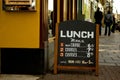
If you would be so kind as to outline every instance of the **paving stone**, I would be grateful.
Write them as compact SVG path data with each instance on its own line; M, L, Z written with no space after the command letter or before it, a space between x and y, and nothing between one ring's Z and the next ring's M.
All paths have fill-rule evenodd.
M105 60L106 63L120 63L120 61L118 60Z
M118 55L119 59L120 57L120 52Z
M67 72L59 73L55 75L52 73L48 73L44 75L33 75L35 76L31 75L20 75L10 74L12 75L8 74L1 74L0 76L0 80L119 80L120 72L120 68L115 66L105 66L107 65L103 66L100 65L99 68L99 76L95 76L94 72L88 72L90 71L82 72Z
M99 60L99 63L105 63L105 60Z
M107 60L112 61L113 59L109 57L105 57L107 58L98 58L101 60L105 60L106 61Z
M0 80L35 80L39 78L40 77L29 75L20 75L12 74L6 75L8 74L3 74L1 75L0 76Z
M116 66L116 64L114 63L99 63L99 65L110 66Z
M117 66L120 66L120 63L116 63Z
M120 58L118 57L112 57L113 60L120 60Z

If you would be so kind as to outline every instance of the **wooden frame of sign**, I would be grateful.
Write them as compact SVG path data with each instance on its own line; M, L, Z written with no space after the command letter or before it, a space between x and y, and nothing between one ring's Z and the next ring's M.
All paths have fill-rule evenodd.
M36 12L36 0L2 0L3 6L3 10L10 12L14 12L25 11L32 12Z
M99 68L98 64L99 64L98 60L99 46L99 25L97 24L94 26L90 24L94 24L93 23L89 23L89 22L82 21L80 24L82 24L84 27L87 27L83 25L83 24L87 25L85 24L88 23L88 25L93 26L90 28L95 27L95 33L94 31L95 36L93 41L93 39L88 40L84 40L83 38L83 43L82 45L82 41L77 40L75 41L80 42L76 44L75 42L75 44L71 44L71 43L71 41L69 46L69 42L65 43L65 40L66 38L67 39L64 34L66 32L62 31L62 33L61 31L63 37L65 38L62 43L59 39L61 37L59 37L61 34L59 34L61 29L65 29L66 24L67 26L71 26L71 25L73 26L75 25L72 25L72 22L76 24L78 22L79 25L79 22L80 21L70 21L70 24L69 23L68 25L69 21L66 21L65 24L61 25L57 23L56 26L55 44L54 51L54 74L57 74L58 72L58 70L91 70L95 71L95 75L97 75L98 77L99 72ZM86 45L87 42L84 41L88 41L90 43L91 41L91 44L87 44L87 48L86 49L80 49L81 50L85 50L87 49L87 52L83 52L81 55L81 51L79 54L75 53L74 52L78 51L81 46L84 44ZM82 55L88 53L88 49L90 53L91 53L93 54L89 55L87 54L88 59L87 59L83 58L85 55ZM82 34L87 33L85 30L88 30L85 28L84 31L84 33ZM93 60L89 57L91 56L93 55L92 59L93 58L94 58ZM61 28L60 30L60 26L62 26L65 28ZM73 48L70 48L71 46L72 45ZM73 52L68 52L71 51L72 51L73 49ZM67 30L68 32L69 27ZM81 58L82 58L84 59L78 59ZM84 36L83 36L84 38L86 37ZM60 47L57 46L61 45L60 46ZM76 58L78 57L79 55L79 58ZM70 29L71 30L74 28ZM68 41L70 40L66 40L67 41ZM85 61L88 60L87 62ZM86 39L88 39L87 37ZM80 46L79 44L79 43L80 43ZM76 48L77 46L77 50ZM93 53L92 52L93 49ZM73 40L74 42L74 39ZM61 48L62 47L64 48ZM65 48L66 47L68 48ZM63 52L60 52L61 51Z
M32 2L32 0L5 0L6 5L30 5Z

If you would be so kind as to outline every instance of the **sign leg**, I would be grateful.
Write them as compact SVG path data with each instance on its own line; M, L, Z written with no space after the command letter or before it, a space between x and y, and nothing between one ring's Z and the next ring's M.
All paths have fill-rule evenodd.
M57 69L55 65L54 68L54 74L57 74Z

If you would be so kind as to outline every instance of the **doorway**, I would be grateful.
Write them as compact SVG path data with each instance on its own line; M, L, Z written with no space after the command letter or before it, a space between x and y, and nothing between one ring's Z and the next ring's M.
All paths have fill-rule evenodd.
M53 18L54 17L53 10L53 5L54 7L53 3L54 5L54 0L48 0L48 38L50 38L54 36L53 29L54 28L53 25Z

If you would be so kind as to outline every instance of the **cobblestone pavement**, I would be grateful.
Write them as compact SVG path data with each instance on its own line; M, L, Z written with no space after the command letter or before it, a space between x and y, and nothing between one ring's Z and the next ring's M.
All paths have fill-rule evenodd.
M120 80L119 78L120 74L120 32L116 31L116 32L111 34L111 36L104 36L102 32L102 34L99 38L99 67L100 65L99 70L99 76L95 76L95 73L91 71L85 71L75 72L77 71L73 72L61 72L55 75L51 72L44 75L23 75L3 74L0 75L0 80Z
M55 75L52 73L48 73L44 75L23 75L9 74L10 75L6 74L1 74L0 76L0 80L120 80L119 78L120 74L120 67L116 66L101 66L100 64L99 72L99 76L95 76L95 73L91 71L82 71L76 72L78 71L74 72L73 71L71 72L59 72L59 73Z
M116 32L111 34L111 36L103 36L105 35L100 36L99 43L99 64L102 65L120 66L120 32L116 31Z

